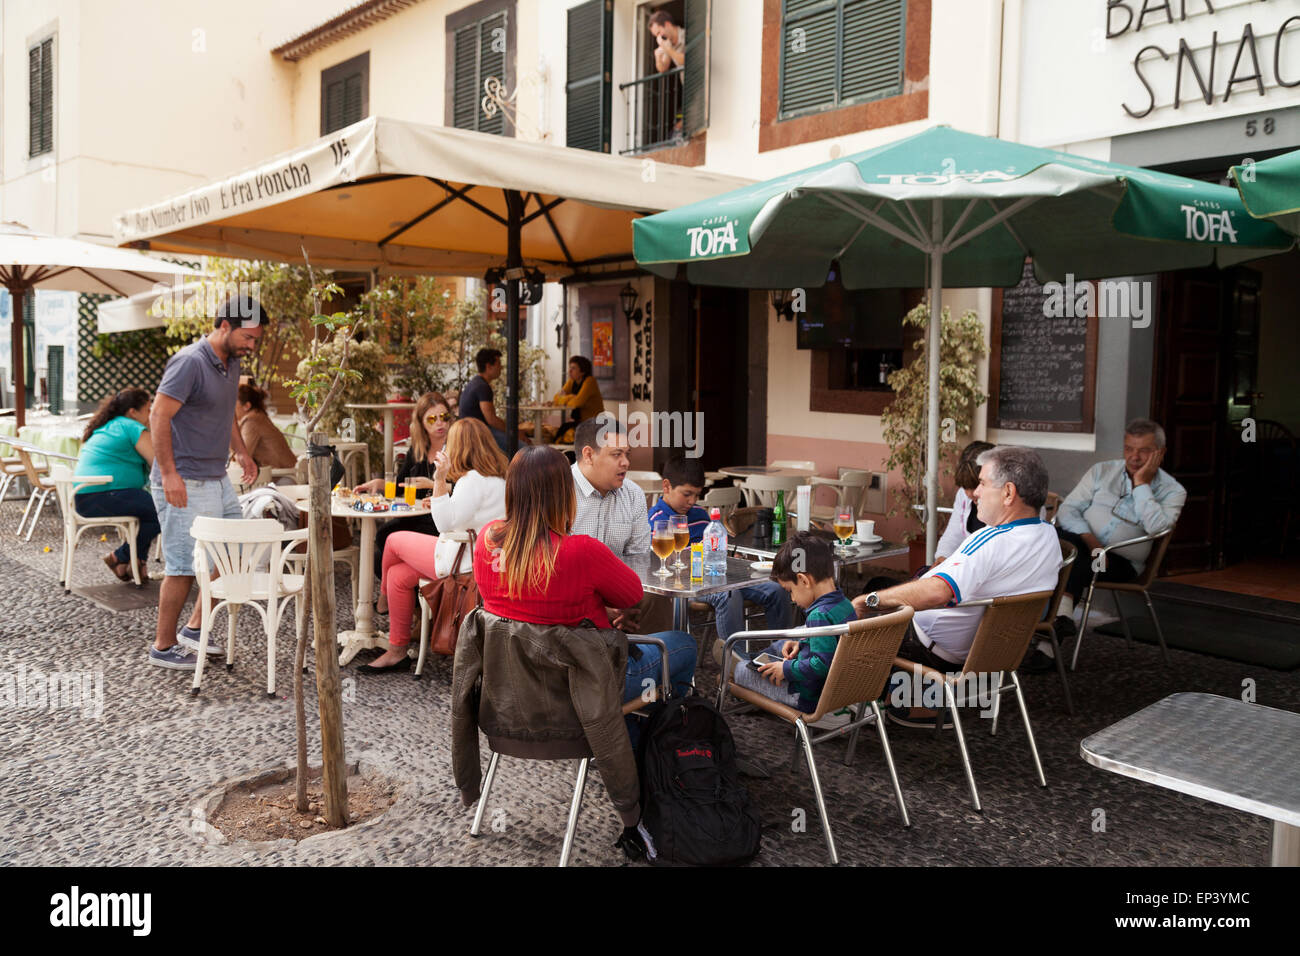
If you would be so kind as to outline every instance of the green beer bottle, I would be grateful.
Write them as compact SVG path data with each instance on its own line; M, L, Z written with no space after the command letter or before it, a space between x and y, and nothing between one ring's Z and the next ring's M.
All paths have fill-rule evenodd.
M776 506L773 511L772 545L779 548L786 540L787 523L784 501L784 490L778 490Z

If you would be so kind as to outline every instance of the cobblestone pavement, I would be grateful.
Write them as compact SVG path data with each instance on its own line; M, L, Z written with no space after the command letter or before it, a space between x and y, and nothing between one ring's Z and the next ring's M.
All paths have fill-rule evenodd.
M18 673L89 672L102 676L103 715L0 704L0 864L308 864L553 865L557 860L576 765L503 760L483 837L474 840L451 778L449 741L451 661L436 657L419 682L406 675L367 677L344 668L347 758L399 782L399 800L377 826L265 849L205 845L191 833L192 808L224 779L293 761L292 624L287 621L277 641L277 698L265 696L265 646L256 614L241 615L235 671L209 667L200 699L190 698L188 673L161 670L145 663L155 618L153 609L113 613L58 587L60 540L57 516L47 510L30 544L12 536L22 506L10 500L0 508L0 681ZM971 756L985 811L972 812L954 737L892 726L890 734L913 826L902 828L874 731L864 732L853 767L843 765L844 742L829 742L815 751L842 863L851 864L1265 865L1271 836L1270 822L1100 771L1079 758L1080 739L1172 692L1197 690L1239 697L1245 677L1254 679L1259 703L1300 711L1297 676L1173 650L1167 669L1155 648L1090 635L1072 684L1079 716L1066 716L1055 675L1023 678L1049 788L1038 787L1015 706L1007 708L996 738L972 710L966 720ZM792 732L775 720L740 714L729 720L741 751L773 771L768 779L746 779L766 824L758 865L823 865L827 856L806 768L791 772ZM590 780L571 863L586 866L623 864L611 845L620 827L595 773ZM112 582L100 559L107 547L89 540L77 551L74 576L87 584ZM351 625L346 571L339 573L339 627ZM711 660L698 680L705 689L717 686ZM314 710L314 679L309 676L309 716Z

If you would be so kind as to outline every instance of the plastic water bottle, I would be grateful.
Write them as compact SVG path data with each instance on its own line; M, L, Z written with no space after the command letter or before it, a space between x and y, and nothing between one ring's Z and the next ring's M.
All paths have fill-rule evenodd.
M725 575L727 559L727 532L721 521L720 508L714 507L709 510L710 521L703 533L704 571L705 575Z

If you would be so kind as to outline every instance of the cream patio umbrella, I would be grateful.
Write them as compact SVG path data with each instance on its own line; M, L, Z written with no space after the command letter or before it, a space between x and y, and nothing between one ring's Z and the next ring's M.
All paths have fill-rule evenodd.
M26 293L40 289L126 296L150 290L156 283L169 281L176 276L194 277L200 274L194 269L130 251L35 232L20 224L11 222L0 225L0 282L9 292L13 305L12 328L12 355L17 426L23 427L26 412L23 334L23 307Z
M520 278L616 278L635 271L631 222L640 216L669 209L747 185L750 181L695 169L450 128L372 117L236 174L117 217L114 235L119 244L161 252L198 253L302 263L305 252L312 264L341 270L480 277L492 270L506 280L506 316L517 315ZM508 322L507 431L513 441L518 423L518 322Z

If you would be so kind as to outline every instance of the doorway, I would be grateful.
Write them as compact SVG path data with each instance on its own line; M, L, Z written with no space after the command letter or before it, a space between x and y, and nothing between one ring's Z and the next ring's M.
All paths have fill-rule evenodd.
M689 289L692 299L687 378L691 384L690 408L702 415L704 442L702 458L706 471L730 465L749 463L749 355L750 349L749 290L694 285Z

